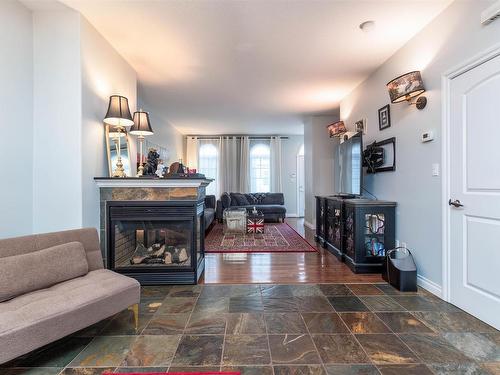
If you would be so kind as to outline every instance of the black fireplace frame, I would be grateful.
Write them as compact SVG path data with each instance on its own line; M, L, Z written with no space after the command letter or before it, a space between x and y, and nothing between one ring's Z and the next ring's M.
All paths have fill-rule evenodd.
M204 201L183 200L181 201L106 201L106 259L107 268L114 271L136 279L143 285L169 285L184 284L189 285L196 284L204 270L205 263L204 234ZM191 262L191 266L165 266L157 265L153 266L141 265L115 268L115 261L113 251L113 247L115 232L113 227L114 221L122 220L181 221L189 221L191 225L191 243L189 251ZM159 208L166 208L167 212L161 214L153 213L149 216L144 213L140 216L127 215L121 218L112 219L111 214L114 207L129 208L134 209L143 208L147 211ZM198 232L197 221L198 217L200 225L199 231L200 235L200 249L196 248L198 244L196 236ZM198 260L198 251L201 255Z

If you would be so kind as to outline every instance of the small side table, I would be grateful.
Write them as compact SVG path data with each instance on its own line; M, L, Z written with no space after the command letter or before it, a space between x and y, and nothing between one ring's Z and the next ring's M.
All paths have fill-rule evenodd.
M247 213L246 208L228 208L223 211L223 234L232 233L246 233Z
M247 233L254 233L263 234L264 232L264 214L261 212L254 213L250 211L247 215L246 225Z

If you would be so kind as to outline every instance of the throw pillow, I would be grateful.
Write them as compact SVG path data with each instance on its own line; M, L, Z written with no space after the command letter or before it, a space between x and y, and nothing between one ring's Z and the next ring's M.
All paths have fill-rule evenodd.
M230 196L231 194L232 205L236 205L233 203L236 202L238 206L243 206L250 205L250 203L245 195L240 193L231 193Z
M61 282L88 274L88 265L85 251L81 242L70 242L30 253L0 258L0 303L23 294L38 290L47 288Z

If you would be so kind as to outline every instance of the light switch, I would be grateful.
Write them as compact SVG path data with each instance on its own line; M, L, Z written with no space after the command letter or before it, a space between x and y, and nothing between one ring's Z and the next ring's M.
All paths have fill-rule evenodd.
M439 176L440 174L440 165L438 163L434 163L433 165L432 163L432 176Z

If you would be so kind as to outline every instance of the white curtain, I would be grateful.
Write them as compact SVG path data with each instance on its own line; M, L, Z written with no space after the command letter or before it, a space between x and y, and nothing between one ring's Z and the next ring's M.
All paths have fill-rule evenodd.
M198 137L189 136L187 137L186 152L186 160L184 164L191 169L198 169L198 156L199 142Z
M239 139L236 137L221 137L220 142L219 165L219 192L239 192L239 163L240 159L239 150Z
M198 140L199 149L198 147L198 171L207 177L215 180L209 184L206 189L206 195L215 195L217 199L220 195L219 190L219 174L220 152L220 139L204 139L202 138Z
M270 175L271 177L271 192L276 192L280 193L283 191L282 186L282 150L281 137L276 137L272 136L270 141L271 161Z
M251 193L250 180L250 138L247 136L241 138L241 150L240 157L239 180L239 191L242 193Z

